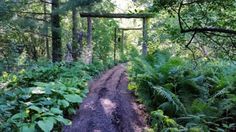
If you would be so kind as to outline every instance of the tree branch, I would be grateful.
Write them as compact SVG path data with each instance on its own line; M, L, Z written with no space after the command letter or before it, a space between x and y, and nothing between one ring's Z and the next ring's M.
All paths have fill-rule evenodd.
M191 38L189 42L184 46L186 47L187 49L189 45L190 45L196 34L196 33L195 31Z
M183 29L181 21L181 15L180 14L183 3L183 0L182 0L179 7L177 14L178 14L178 17L179 25L182 32Z
M205 27L201 28L196 28L183 30L182 28L181 33L194 32L198 32L196 33L202 32L200 33L211 32L216 32L228 34L232 34L236 35L236 31L234 30L220 28L208 27Z

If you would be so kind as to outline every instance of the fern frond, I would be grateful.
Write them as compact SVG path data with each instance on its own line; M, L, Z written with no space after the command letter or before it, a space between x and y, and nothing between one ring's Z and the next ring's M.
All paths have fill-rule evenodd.
M224 95L228 93L231 87L227 86L229 87L226 87L220 90L209 99L209 102L213 103L217 97Z
M148 83L155 91L155 92L166 99L174 105L176 105L174 106L178 109L176 110L180 110L184 112L183 113L186 115L187 114L186 110L184 106L181 102L176 95L167 89L161 86L155 86L151 83L150 82Z

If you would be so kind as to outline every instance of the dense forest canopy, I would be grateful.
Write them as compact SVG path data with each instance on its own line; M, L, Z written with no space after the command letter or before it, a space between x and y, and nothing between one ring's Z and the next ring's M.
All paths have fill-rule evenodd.
M227 56L228 58L235 59L235 22L234 24L235 16L234 18L235 10L235 0L220 1L222 0L206 0L208 1L202 0L178 0L174 1L170 0L168 1L154 1L154 6L150 9L153 11L159 12L162 10L167 10L173 17L177 17L178 21L179 29L181 33L186 33L190 34L189 41L185 46L187 48L196 50L200 48L206 54L208 53L207 49L202 49L202 46L206 46L212 50L216 56ZM191 43L196 43L195 46L191 46ZM200 45L196 48L196 45Z
M177 131L196 132L209 131L230 132L236 130L236 68L235 64L236 54L236 0L230 0L99 0L0 0L0 131L20 131L24 132L53 131L61 131L65 125L71 125L71 118L86 97L89 91L88 81L114 66L123 62L128 71L121 76L128 76L129 82L128 88L133 91L138 103L143 104L148 115L146 131ZM150 15L152 18L134 18L136 19L82 17L80 13L115 14L125 14ZM142 49L147 41L147 54L142 56Z

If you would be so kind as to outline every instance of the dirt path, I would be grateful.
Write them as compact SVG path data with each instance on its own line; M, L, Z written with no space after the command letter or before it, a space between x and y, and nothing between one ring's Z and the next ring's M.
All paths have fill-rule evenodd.
M127 89L128 83L127 74L126 76L125 66L121 64L115 67L108 71L97 80L91 84L90 88L90 92L87 97L83 102L80 107L73 119L72 125L64 127L63 131L66 132L142 132L145 126L144 119L143 111L139 109L131 93Z

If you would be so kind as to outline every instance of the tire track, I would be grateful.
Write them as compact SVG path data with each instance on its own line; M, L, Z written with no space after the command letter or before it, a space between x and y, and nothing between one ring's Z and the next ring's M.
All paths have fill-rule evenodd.
M90 92L87 97L80 106L80 107L76 114L73 118L72 126L65 126L63 129L64 132L143 132L145 125L145 120L143 116L140 116L140 111L137 106L133 97L127 88L128 86L128 81L127 76L125 70L125 66L121 64L115 67L108 71L98 79L90 85Z

